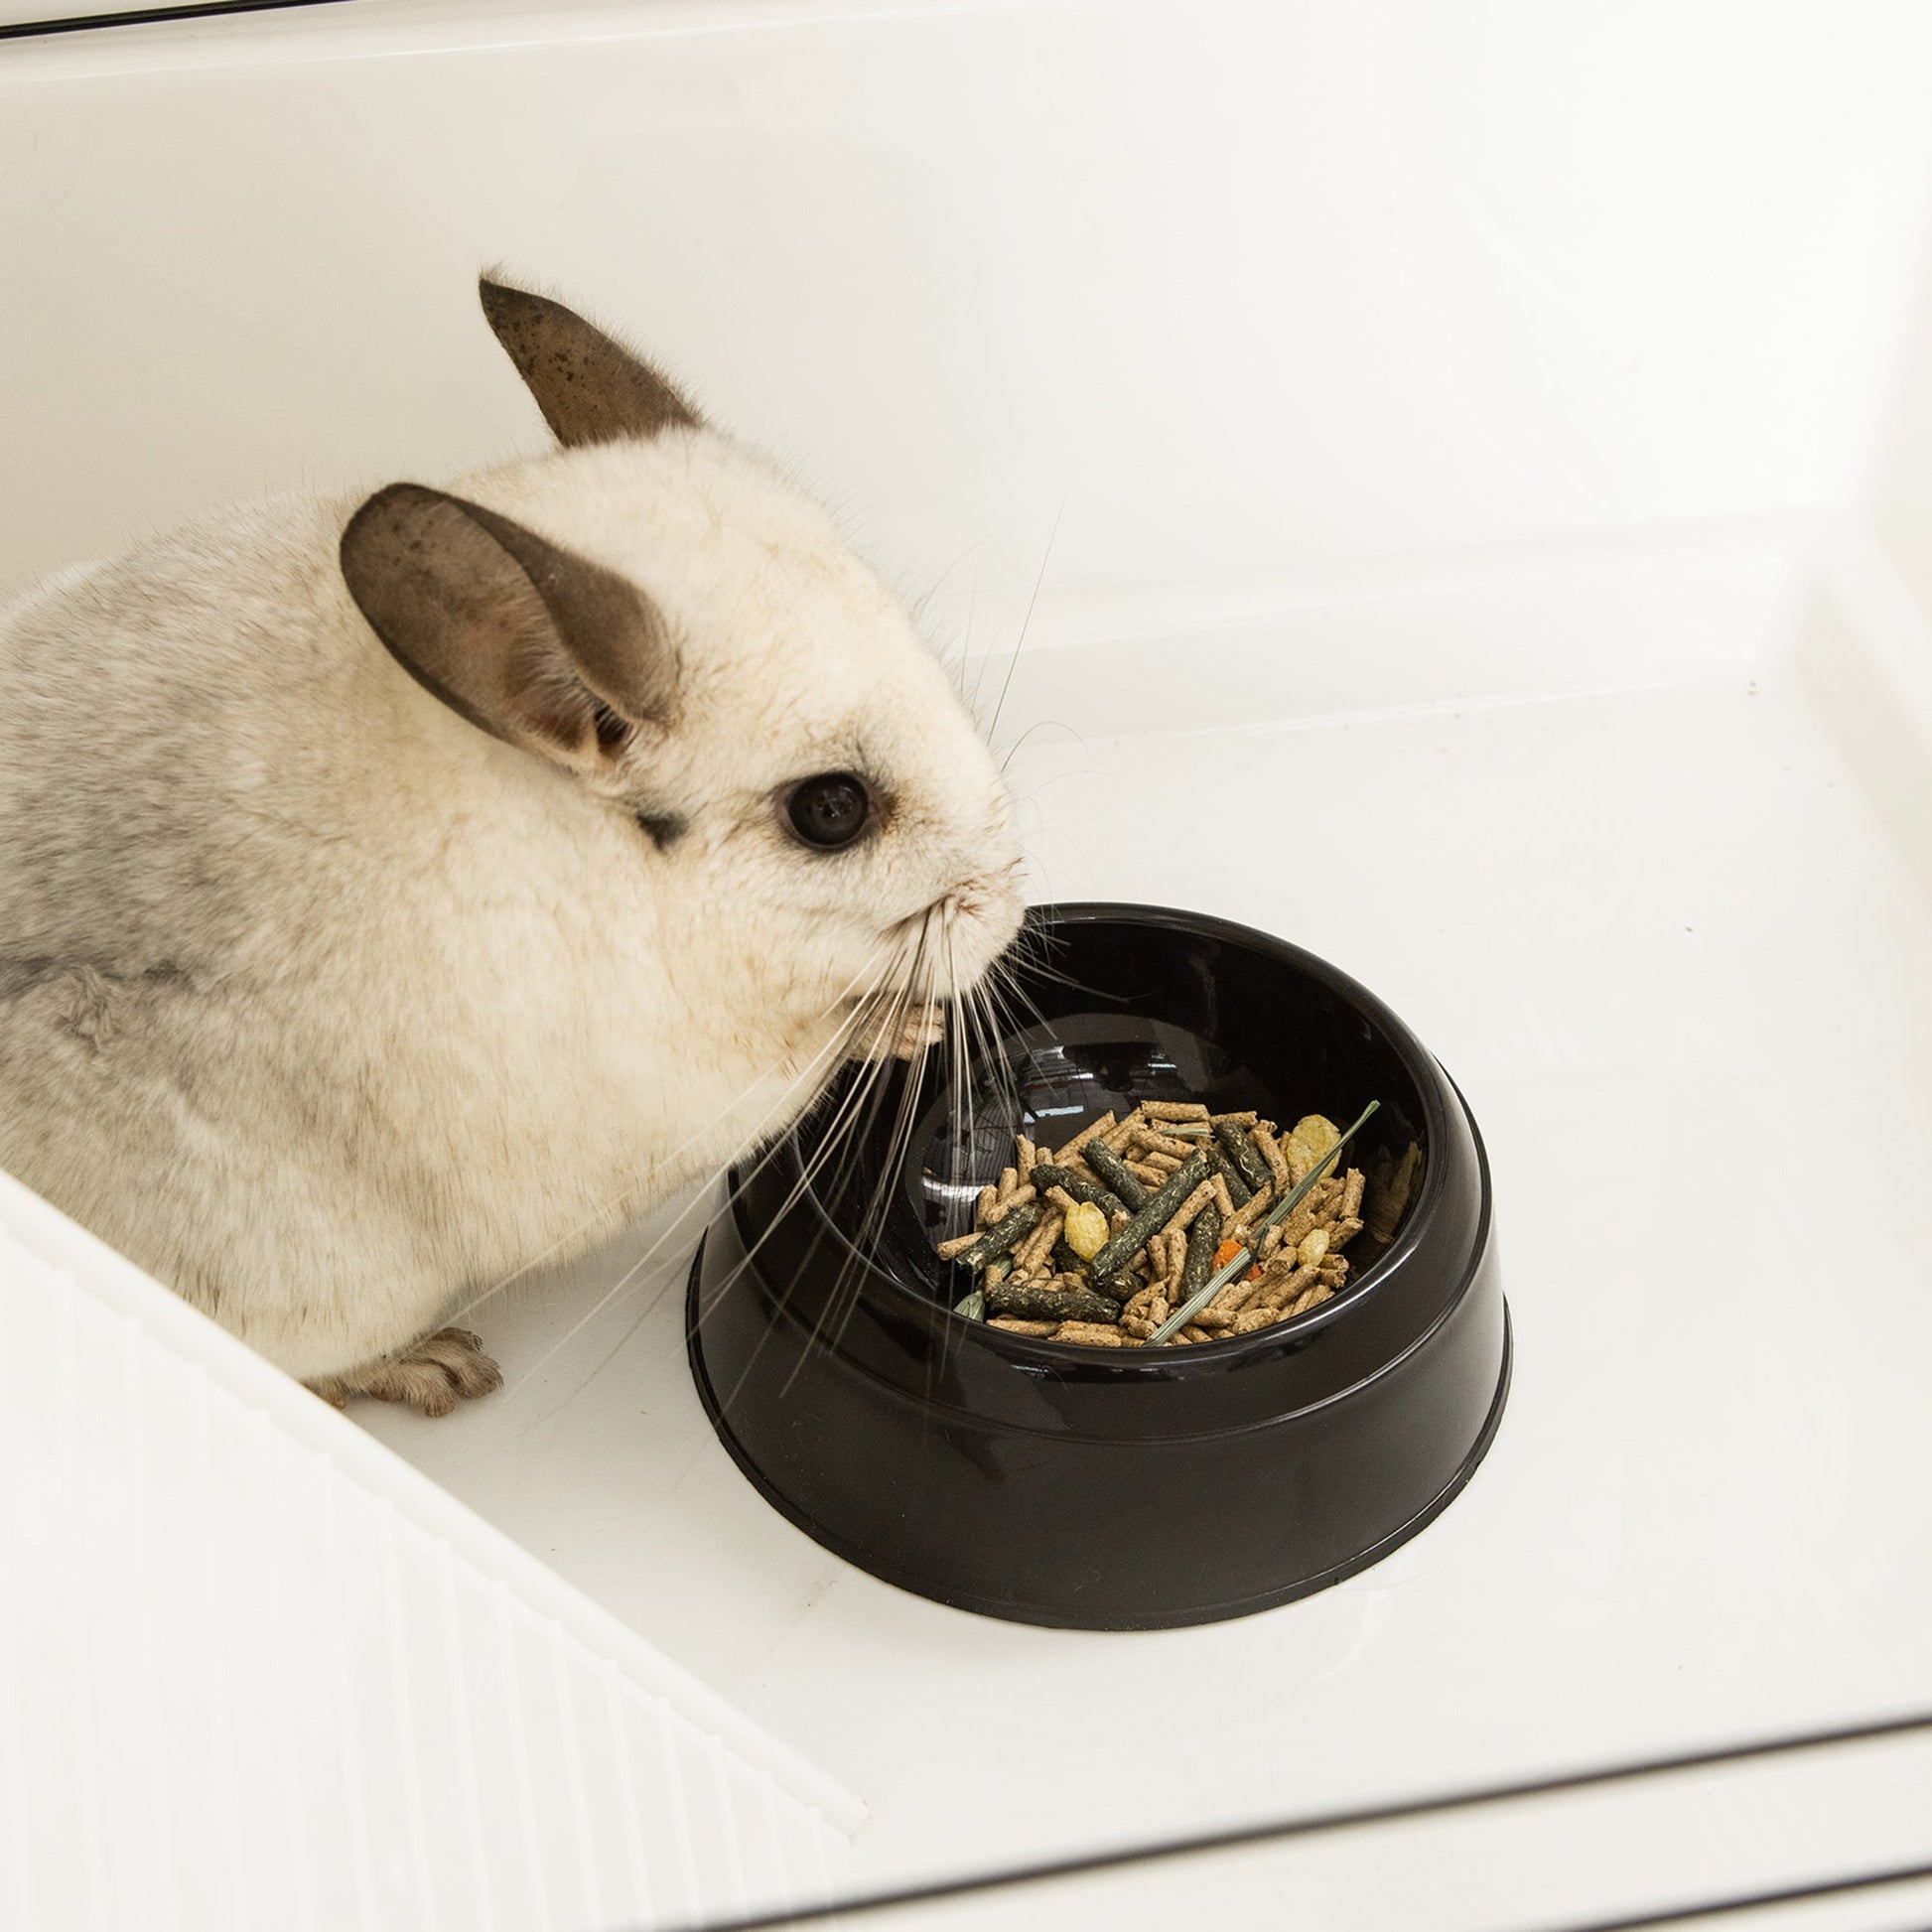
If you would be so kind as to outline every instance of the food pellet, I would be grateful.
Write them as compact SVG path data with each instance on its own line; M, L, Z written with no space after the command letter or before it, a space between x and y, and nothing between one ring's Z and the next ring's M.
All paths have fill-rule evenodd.
M1054 1164L1063 1166L1072 1158L1080 1153L1088 1144L1115 1125L1114 1117L1110 1111L1083 1130L1056 1152L1053 1158Z
M1113 1323L1119 1319L1121 1304L1081 1287L1067 1289L1008 1281L993 1285L986 1290L987 1306L992 1312L1030 1319L1076 1320Z
M1139 1338L1129 1335L1119 1325L1069 1321L1061 1324L1053 1334L1054 1340L1076 1342L1091 1346L1114 1347L1139 1346Z
M966 1308L977 1300L988 1325L1016 1334L1101 1348L1138 1348L1250 1243L1249 1236L1291 1188L1335 1162L1339 1131L1324 1114L1304 1114L1289 1132L1250 1111L1213 1112L1202 1102L1140 1103L1122 1120L1106 1112L1054 1152L1020 1135L1014 1163L975 1202L976 1231L939 1243L938 1253L972 1273ZM1350 1275L1343 1249L1364 1230L1393 1229L1415 1193L1422 1167L1420 1150L1412 1146L1398 1162L1381 1156L1374 1176L1352 1168L1317 1179L1291 1215L1254 1238L1254 1262L1222 1287L1170 1341L1196 1344L1258 1332L1331 1301Z

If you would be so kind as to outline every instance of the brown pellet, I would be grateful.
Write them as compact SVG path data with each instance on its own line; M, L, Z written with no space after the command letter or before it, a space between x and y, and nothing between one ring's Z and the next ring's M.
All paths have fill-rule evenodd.
M1065 1166L1091 1140L1105 1133L1116 1124L1114 1116L1110 1110L1074 1137L1053 1155L1053 1165Z
M1150 1262L1155 1271L1154 1282L1163 1296L1171 1301L1178 1278L1180 1260L1176 1252L1176 1245L1169 1236L1165 1229L1151 1238L1149 1245Z
M998 1188L990 1184L981 1189L976 1202L975 1223L980 1229L990 1225L996 1214L998 1198Z
M1247 1233L1265 1218L1278 1196L1272 1186L1256 1193L1251 1199L1235 1212L1223 1230L1225 1238L1243 1239Z
M1136 1345L1133 1338L1123 1333L1119 1326L1073 1321L1060 1323L1052 1338L1056 1340L1103 1347L1126 1347Z
M1207 1203L1215 1198L1214 1185L1219 1176L1211 1176L1193 1189L1167 1223L1165 1232L1172 1236L1184 1231Z
M1249 1135L1267 1166L1278 1189L1286 1189L1291 1183L1288 1163L1274 1134L1267 1123L1258 1121L1249 1128Z
M1365 1186L1365 1176L1362 1171L1354 1168L1347 1171L1339 1213L1340 1219L1355 1219L1360 1215Z
M1204 1121L1210 1119L1210 1110L1204 1103L1148 1101L1141 1103L1140 1110L1152 1120Z
M1057 1212L1049 1212L1017 1251L1015 1258L1015 1274L1030 1273L1039 1266L1050 1252L1063 1227L1063 1215Z
M938 1243L937 1252L942 1259L949 1259L975 1243L979 1237L978 1230Z
M1029 1320L1014 1316L996 1315L989 1318L986 1325L1002 1329L1008 1332L1035 1337L1050 1337L1063 1324L1056 1321L1042 1321Z
M1032 1140L1022 1134L1018 1139L1018 1150L1017 1163L1021 1179L1026 1181L1031 1175L1032 1170L1037 1159L1037 1148Z
M1317 1284L1317 1270L1312 1267L1297 1266L1283 1276L1273 1296L1286 1308Z
M998 1186L1000 1204L1004 1205L1019 1186L1019 1175L1017 1168L1011 1166L1003 1169Z

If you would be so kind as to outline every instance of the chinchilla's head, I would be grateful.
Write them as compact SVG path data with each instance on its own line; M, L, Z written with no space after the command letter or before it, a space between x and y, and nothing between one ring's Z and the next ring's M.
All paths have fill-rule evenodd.
M574 786L580 812L624 824L637 874L615 893L648 887L664 951L748 1031L801 1033L834 1012L852 1015L854 1051L895 1050L931 1035L917 1023L926 1003L967 991L1019 929L1018 844L1006 789L953 687L897 599L845 546L827 513L758 458L711 428L661 375L564 307L485 279L483 310L563 447L548 456L487 473L458 495L400 483L357 508L342 537L342 570L356 605L393 656L437 700L527 758L530 783Z

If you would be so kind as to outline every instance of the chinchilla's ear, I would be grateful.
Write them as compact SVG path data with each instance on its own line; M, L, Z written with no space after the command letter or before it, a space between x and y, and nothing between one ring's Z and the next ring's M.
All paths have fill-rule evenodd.
M677 659L662 619L642 592L620 576L560 548L504 516L441 491L400 483L375 493L353 514L343 535L340 562L350 594L380 639L418 682L472 723L493 735L586 772L608 765L643 726L670 723L677 690Z
M647 439L669 428L703 426L697 412L663 375L566 307L541 296L511 288L484 276L480 281L481 302L493 333L519 371L558 441L568 447L629 439Z

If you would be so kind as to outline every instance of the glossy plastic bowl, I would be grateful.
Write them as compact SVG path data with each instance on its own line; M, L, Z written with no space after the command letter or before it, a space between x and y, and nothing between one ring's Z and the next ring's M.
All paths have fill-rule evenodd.
M1008 1618L1084 1628L1157 1628L1233 1617L1318 1589L1371 1564L1429 1523L1465 1483L1493 1437L1508 1388L1511 1339L1492 1244L1490 1177L1476 1126L1453 1083L1400 1020L1361 985L1308 952L1257 931L1176 910L1112 903L1035 908L1021 978L1035 1014L996 1045L1006 1074L957 1091L938 1052L920 1080L895 1067L869 1121L811 1180L812 1158L852 1095L846 1082L763 1165L749 1169L691 1268L689 1356L702 1400L725 1446L771 1505L828 1548L878 1577L948 1604ZM1224 1341L1150 1349L1096 1349L1018 1337L951 1312L971 1283L934 1248L969 1220L973 1195L1011 1158L1016 1125L1056 1146L1105 1109L1145 1098L1204 1099L1219 1109L1253 1107L1287 1124L1311 1111L1349 1122L1371 1098L1382 1104L1347 1158L1391 1189L1382 1244L1358 1235L1343 1292L1298 1319ZM1393 1171L1413 1145L1421 1176L1390 1227Z

